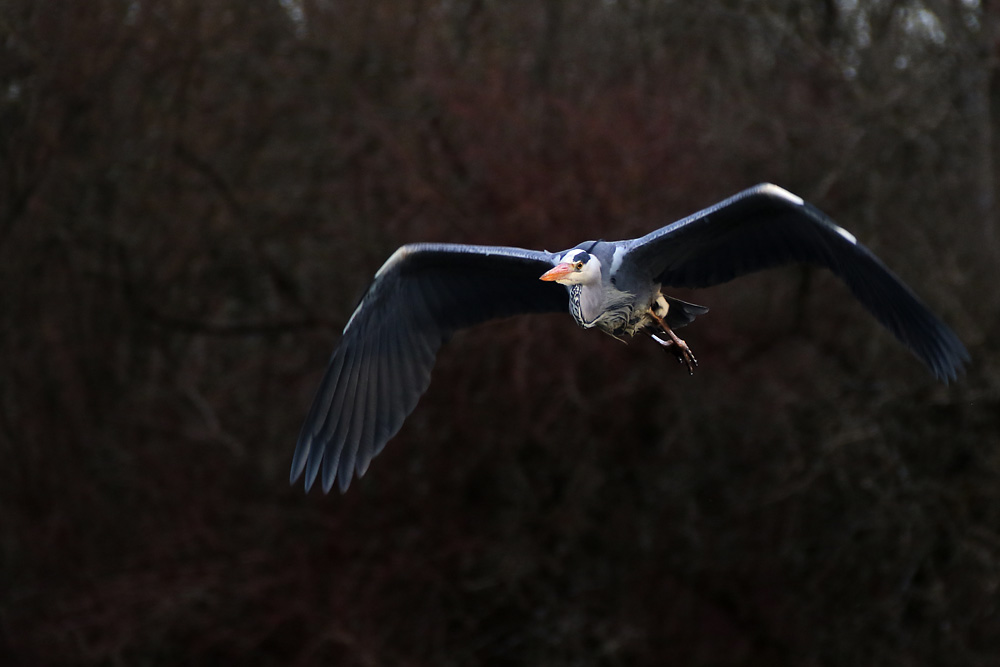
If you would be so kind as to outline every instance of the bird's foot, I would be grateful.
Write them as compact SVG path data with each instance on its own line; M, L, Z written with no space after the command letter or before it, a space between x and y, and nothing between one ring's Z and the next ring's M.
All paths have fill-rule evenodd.
M670 337L670 340L665 340L652 333L651 337L659 344L674 353L677 357L679 363L685 363L691 376L694 372L694 368L698 366L697 360L693 353L685 341L676 336L669 328L667 332Z
M662 346L677 355L679 363L684 363L688 367L689 375L693 375L694 369L698 364L697 359L684 340L680 339L672 330L663 318L651 309L649 313L654 320L659 324L662 330L669 338L669 340L660 339L656 334L651 334L652 338Z

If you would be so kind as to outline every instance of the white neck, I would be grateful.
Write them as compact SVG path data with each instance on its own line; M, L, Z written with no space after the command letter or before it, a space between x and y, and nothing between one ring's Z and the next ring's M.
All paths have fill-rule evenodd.
M594 322L600 315L603 311L603 293L600 280L581 285L581 308L584 319L589 323Z

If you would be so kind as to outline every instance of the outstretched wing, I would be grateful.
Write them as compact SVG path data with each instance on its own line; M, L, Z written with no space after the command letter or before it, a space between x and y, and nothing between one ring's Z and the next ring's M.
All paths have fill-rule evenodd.
M522 313L567 311L568 293L564 286L538 280L539 276L555 264L553 254L515 248L438 244L417 244L400 247L377 272L374 281L344 329L343 338L335 350L299 436L289 476L293 484L305 471L305 486L308 491L322 469L322 486L326 493L338 479L341 492L347 489L354 473L363 475L372 459L397 432L428 386L437 351L453 331L494 318Z
M931 312L911 290L851 234L837 225L816 208L778 186L763 183L697 213L628 243L624 262L633 262L636 270L668 286L697 288L718 284L751 272L793 262L805 262L827 267L840 278L867 309L942 380L954 379L970 357L956 335Z

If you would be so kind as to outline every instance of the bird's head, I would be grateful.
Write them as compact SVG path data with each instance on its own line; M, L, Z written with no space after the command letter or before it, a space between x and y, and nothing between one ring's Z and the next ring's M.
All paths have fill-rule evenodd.
M601 275L601 264L597 257L581 249L577 248L569 251L562 256L558 264L539 278L544 281L553 281L565 285L600 283Z

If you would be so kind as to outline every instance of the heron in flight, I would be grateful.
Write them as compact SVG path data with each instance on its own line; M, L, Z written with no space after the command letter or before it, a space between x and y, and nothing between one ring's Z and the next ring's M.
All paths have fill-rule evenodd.
M560 253L504 247L445 244L413 244L400 247L375 274L374 280L347 323L298 438L289 478L293 484L304 472L307 491L320 475L325 493L336 483L345 492L355 474L362 477L372 460L401 427L428 386L437 351L453 332L491 319L519 314L569 311L577 324L619 337L646 334L676 354L692 373L697 362L688 345L674 332L709 309L667 296L664 287L700 288L715 285L758 270L794 262L824 266L838 276L859 301L942 381L954 380L970 357L959 340L875 255L816 208L776 185L762 184L637 239L609 242L592 240Z

